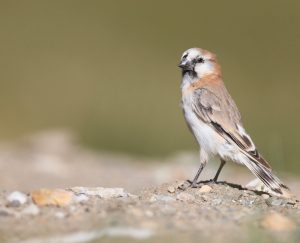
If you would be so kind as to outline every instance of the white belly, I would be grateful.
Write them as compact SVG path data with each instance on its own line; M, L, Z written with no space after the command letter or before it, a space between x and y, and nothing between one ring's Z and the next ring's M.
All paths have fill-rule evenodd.
M225 142L225 140L212 128L208 125L201 121L195 114L192 109L192 96L190 95L185 95L182 100L182 107L186 121L190 127L193 133L201 148L205 150L208 154L213 155L217 155L220 148Z
M213 157L217 156L227 161L230 160L237 163L243 163L247 162L247 158L244 154L240 152L239 148L234 144L229 143L210 126L205 123L196 116L192 109L192 104L193 94L192 92L188 93L187 91L190 84L190 80L184 77L182 85L182 93L184 94L182 98L182 107L186 121L190 127L192 131L202 150L204 150L209 157Z
M240 152L237 146L227 142L224 138L219 135L213 128L202 121L196 116L192 109L192 95L185 95L182 99L182 107L186 121L190 127L194 135L200 146L201 150L204 150L209 157L219 157L227 161L229 160L237 163L242 164L246 162L247 160L246 156Z

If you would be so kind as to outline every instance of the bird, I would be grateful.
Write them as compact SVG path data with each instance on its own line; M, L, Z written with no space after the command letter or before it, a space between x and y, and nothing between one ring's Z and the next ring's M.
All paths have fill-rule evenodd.
M241 116L236 104L228 92L222 79L221 67L215 54L206 50L199 48L190 48L183 53L179 64L182 73L181 92L182 92L181 105L186 123L194 136L200 147L200 166L194 178L190 183L190 187L198 187L198 178L209 160L215 158L220 159L221 163L212 181L217 182L219 175L227 161L231 161L245 166L273 193L284 196L287 195L288 188L274 173L270 165L261 155L258 151L253 141L244 128L242 121Z

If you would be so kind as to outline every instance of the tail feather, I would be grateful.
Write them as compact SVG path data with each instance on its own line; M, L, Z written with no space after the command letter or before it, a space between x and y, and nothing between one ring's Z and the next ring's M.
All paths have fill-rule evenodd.
M285 194L284 190L282 189L288 189L288 187L281 182L279 178L275 176L271 170L272 169L267 168L263 165L259 163L253 159L248 157L249 159L249 161L244 165L255 175L270 189L274 192L282 195Z

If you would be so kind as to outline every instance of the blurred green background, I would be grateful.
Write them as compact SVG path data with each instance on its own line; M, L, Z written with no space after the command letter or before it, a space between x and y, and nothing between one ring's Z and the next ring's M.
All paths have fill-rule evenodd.
M27 1L0 0L0 28L1 32L0 47L0 106L1 118L0 135L2 141L50 128L68 128L77 133L82 143L97 149L151 156L165 156L181 150L197 150L196 143L185 125L179 104L181 75L177 67L182 52L188 48L197 46L216 52L222 66L225 83L240 108L245 126L261 151L277 170L300 172L300 164L298 160L300 109L299 94L300 10L300 1L280 1L276 0L254 1L160 1L154 0L148 1L134 0L105 1L49 0Z

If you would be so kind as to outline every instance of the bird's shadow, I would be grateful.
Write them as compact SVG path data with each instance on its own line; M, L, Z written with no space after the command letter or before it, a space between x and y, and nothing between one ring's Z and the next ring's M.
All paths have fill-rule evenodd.
M271 196L273 195L269 193L264 191L253 190L242 186L243 185L228 182L226 181L219 181L215 182L211 180L205 180L203 181L199 181L197 184L197 185L199 188L203 185L213 185L211 184L222 185L229 186L229 187L243 191L247 191L252 192L260 196L263 194L269 194L267 195ZM191 184L191 181L187 180L186 182Z

